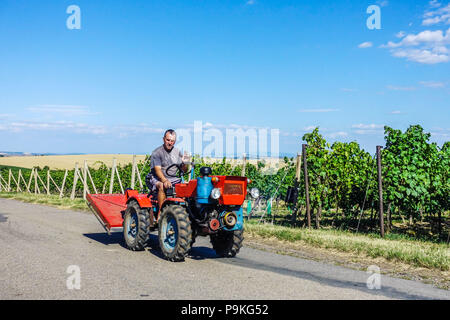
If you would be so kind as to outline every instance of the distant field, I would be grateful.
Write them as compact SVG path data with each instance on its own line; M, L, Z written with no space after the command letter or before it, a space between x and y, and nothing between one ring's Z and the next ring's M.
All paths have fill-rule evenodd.
M36 166L43 167L47 166L51 169L72 169L75 167L75 163L78 162L79 166L83 165L84 161L87 160L89 167L97 167L96 162L100 161L105 163L108 167L112 167L113 158L116 158L118 165L125 165L132 162L133 155L129 154L89 154L85 155L72 155L50 156L24 156L4 157L0 157L0 165L12 166L26 168L32 168ZM281 160L272 158L266 160L271 167ZM241 164L243 159L229 159L228 161L235 165ZM145 160L146 155L136 155L137 162ZM223 159L205 159L206 162L213 161L220 161ZM256 164L257 160L251 159L247 163Z
M51 169L73 169L77 161L79 165L83 165L84 161L87 160L89 167L96 167L95 162L99 161L103 162L108 166L112 166L113 158L116 158L119 165L124 165L132 162L133 155L127 154L89 154L87 155L73 155L51 156L28 156L6 157L0 158L0 165L15 166L17 167L30 168L37 166L42 168L47 166ZM145 155L136 155L137 162L145 160Z

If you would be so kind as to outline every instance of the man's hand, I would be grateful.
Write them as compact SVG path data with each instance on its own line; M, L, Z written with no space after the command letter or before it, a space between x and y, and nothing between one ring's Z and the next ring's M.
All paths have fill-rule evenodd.
M182 163L187 165L190 164L191 160L191 157L187 151L185 151L182 157Z
M165 189L171 188L172 186L171 182L167 179L163 182L163 184Z

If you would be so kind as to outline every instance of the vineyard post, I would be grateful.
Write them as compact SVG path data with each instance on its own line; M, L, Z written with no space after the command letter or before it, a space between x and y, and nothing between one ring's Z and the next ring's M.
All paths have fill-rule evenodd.
M18 191L22 192L21 188L20 187L20 170L19 168L19 172L18 177L16 182L16 180L13 175L12 178L13 180L16 184L16 192L20 192Z
M50 169L48 169L47 174L47 195L50 195Z
M36 174L39 180L43 186L45 191L46 189L47 191L46 186L39 175L37 175L37 171L36 169Z
M76 161L75 165L74 174L74 178L72 190L70 198L72 201L75 197L76 187L78 180L78 164Z
M133 155L132 167L131 184L131 189L134 189L135 183L135 177L136 169L135 171L136 163L136 155Z
M141 173L140 172L137 163L136 166L136 172L137 174L140 187L141 191L143 189L143 185L141 177ZM143 169L145 166L144 164L144 166Z
M51 174L49 174L49 178L50 180L57 189L60 193L61 191L61 190L52 177Z
M383 196L382 181L382 177L381 156L381 146L377 146L376 148L377 156L378 179L379 202L379 213L380 229L380 233L381 237L384 237L384 223L383 202Z
M241 175L243 177L245 176L246 162L247 158L246 160L246 155L244 152L243 157L243 163Z
M115 170L119 183L119 185L121 189L122 194L124 194L124 190L123 187L119 173L117 166L115 168L116 172Z
M35 188L35 194L37 194L39 192L40 195L40 191L38 185L37 178L38 176L37 171L38 171L37 168L34 172L34 176Z
M8 182L8 192L11 192L11 179L12 173L11 169L9 169Z
M32 172L31 170L29 181L27 185L27 189L29 193L31 193L30 189L33 176L34 172L34 168L32 168Z
M83 177L83 199L86 200L87 188L87 162L88 161L84 160Z
M111 178L110 183L109 194L112 194L113 191L114 177L115 172L116 168L116 158L113 158L113 163L111 173Z
M19 169L18 179L19 185L22 177L22 179L25 183L26 186L26 183L24 179L23 178L21 171L21 169Z
M98 194L95 184L93 180L88 166L85 168L87 169L87 173L93 187L95 194ZM86 183L87 185L87 182Z
M60 196L58 197L62 198L63 196L64 188L66 179L68 174L68 170L66 168L65 173L63 179L62 185L60 191Z
M296 165L296 173L295 178L294 187L298 195L299 182L300 180L301 164L301 154L299 153L297 154ZM298 198L299 197L295 197L293 213L292 214L292 222L294 225L297 219L298 203L297 204Z
M306 150L307 146L308 145L304 144L302 145L303 163L304 168L305 184L306 206L306 211L308 228L311 228L311 219L310 206L309 187L307 163L307 157Z

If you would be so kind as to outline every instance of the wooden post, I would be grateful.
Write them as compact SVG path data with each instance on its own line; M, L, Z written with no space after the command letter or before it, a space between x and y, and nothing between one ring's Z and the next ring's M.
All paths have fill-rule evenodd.
M32 168L32 172L31 170L29 181L27 185L27 189L29 193L31 193L30 189L32 180L34 173L34 168Z
M73 186L72 191L70 198L71 199L73 200L75 197L76 187L78 180L78 163L75 163L74 176Z
M35 191L34 189L35 194L39 193L40 195L40 191L39 189L37 180L38 176L37 170L38 172L37 168L34 172L34 177L35 187Z
M11 192L11 179L12 173L11 169L9 169L8 182L8 192Z
M47 174L47 195L50 195L50 169L48 169Z
M18 183L17 193L18 192L20 188L20 192L22 192L20 187L19 186L21 181L21 177L23 181L22 173L21 175L21 169L19 169L18 177L18 181L19 185Z
M60 193L61 191L61 190L57 184L56 184L54 180L51 176L51 174L49 174L49 178L50 180Z
M123 195L124 193L124 191L120 176L116 165L116 173L119 183L122 193Z
M296 169L296 177L297 181L300 181L301 163L302 162L301 160L301 154L299 153L297 154Z
M140 187L141 191L143 189L143 185L141 175L137 164L136 166L136 172L137 174Z
M86 200L87 188L87 162L88 161L84 160L83 177L83 199Z
M46 189L48 194L47 186L46 188L46 186L41 178L37 173L37 169L36 171L36 174L39 180L42 184L44 188L45 191Z
M108 176L109 172L107 172L107 175L104 182L102 190L102 194L106 193L105 192L105 190L106 184L108 180Z
M20 170L19 168L19 173L17 181L12 174L11 177L12 179L16 185L16 192L20 192L18 191L22 192L22 191L19 184L20 184Z
M64 189L65 184L68 173L68 171L66 168L65 173L63 179L62 185L60 189L60 196L58 197L62 198L63 197Z
M295 189L298 196L298 191L300 179L301 165L301 154L299 153L297 154L296 165L296 172L294 186ZM298 205L297 200L298 202L298 197L295 197L294 207L293 208L291 220L291 223L295 225L297 219Z
M88 176L89 177L94 190L95 194L98 194L96 187L91 175L89 168L87 166L87 170Z
M113 158L113 163L111 173L111 178L110 183L109 194L112 194L113 192L114 176L116 169L116 158Z
M380 229L380 233L381 237L384 237L384 223L383 202L383 196L382 181L382 177L381 156L381 146L377 146L376 148L377 156L378 179L379 199L379 215Z
M311 228L311 216L310 207L309 188L309 181L307 165L307 155L306 151L307 145L303 143L302 148L303 159L304 173L305 185L306 205L306 211L308 228Z
M241 175L242 176L244 177L245 176L246 162L247 158L246 160L246 155L244 152L243 157L243 163Z
M136 155L133 155L132 169L131 182L131 189L134 189L135 183L135 177L136 169L135 171L136 163Z

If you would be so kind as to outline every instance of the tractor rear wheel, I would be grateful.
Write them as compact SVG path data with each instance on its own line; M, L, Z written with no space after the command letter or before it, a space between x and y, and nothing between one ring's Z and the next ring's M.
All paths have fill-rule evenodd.
M192 232L191 223L185 208L177 205L169 205L163 209L158 224L158 235L160 247L164 257L170 261L178 262L179 261L184 261L185 257L190 249L192 240Z
M124 216L123 225L123 233L125 242L127 247L131 250L136 251L140 251L144 250L149 238L150 215L147 209L142 209L136 201L130 201L127 206Z
M210 236L211 241L213 248L218 256L223 257L234 257L239 251L242 246L242 243L244 239L243 234L244 230L242 228L241 230L229 231L231 232L220 231L217 233Z

